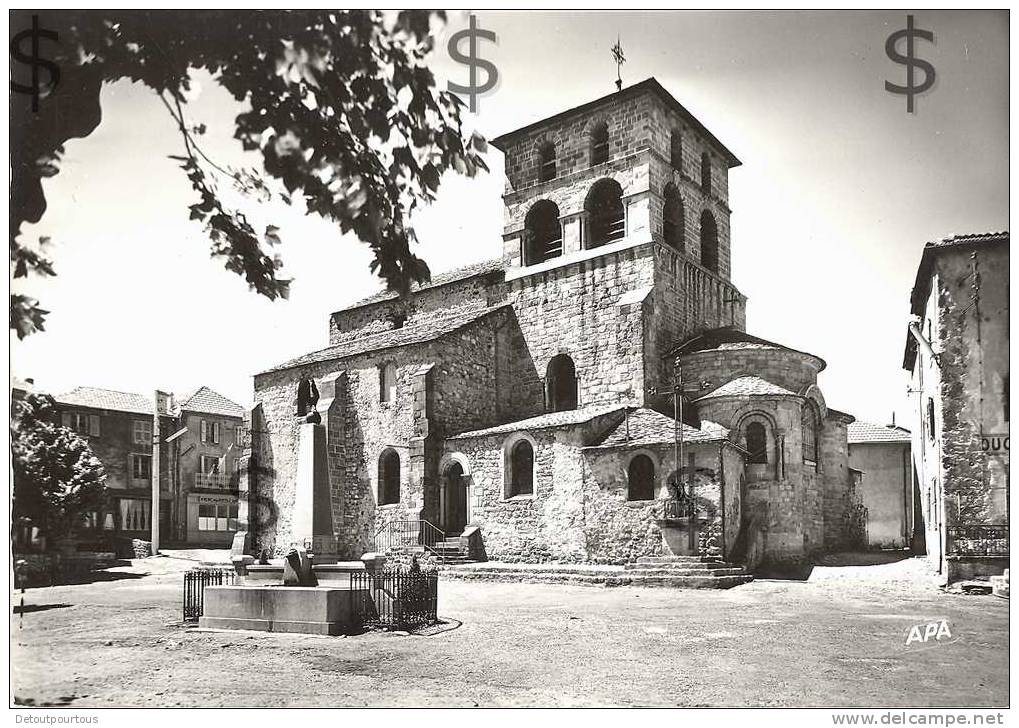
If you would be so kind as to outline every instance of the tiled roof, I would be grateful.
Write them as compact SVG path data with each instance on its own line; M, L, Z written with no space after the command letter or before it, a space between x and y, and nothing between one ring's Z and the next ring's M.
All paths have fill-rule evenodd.
M1009 242L1009 231L1002 231L1000 232L991 232L962 234L948 237L935 241L928 242L924 248L939 248L973 244Z
M402 327L346 341L296 358L272 368L266 371L277 371L318 362L341 359L363 353L402 346L422 343L433 340L470 324L500 309L507 307L509 303L488 307L474 307L443 312L420 317L417 321Z
M412 293L476 276L503 270L504 266L501 258L495 258L471 264L433 276L428 282L412 285ZM399 298L396 292L383 289L340 310L346 310L381 301Z
M244 407L205 386L203 386L184 397L179 403L180 409L194 412L242 418L244 414Z
M646 408L637 408L630 412L627 419L622 422L594 447L603 448L626 446L640 446L665 443L673 443L675 439L675 420L654 410ZM687 443L721 441L728 437L729 431L718 423L702 421L700 430L685 424L681 427L683 439Z
M751 349L785 351L806 355L816 359L820 364L820 370L826 369L826 362L816 355L789 347L784 345L757 337L729 326L708 330L688 338L674 345L669 351L669 355L693 353L703 351L727 351Z
M596 417L614 412L622 411L623 407L619 405L595 407L583 409L554 412L478 430L465 432L450 436L446 439L469 438L512 432L520 430L538 430L585 423Z
M70 392L56 396L55 400L61 404L141 414L152 415L154 407L153 401L142 395L98 388L88 387L78 387Z
M701 398L697 401L713 398L728 396L762 396L773 395L796 396L795 393L755 376L746 376L732 380Z
M879 443L883 442L898 443L909 443L911 439L910 431L902 427L881 425L860 421L848 425L848 440L849 444L862 443Z

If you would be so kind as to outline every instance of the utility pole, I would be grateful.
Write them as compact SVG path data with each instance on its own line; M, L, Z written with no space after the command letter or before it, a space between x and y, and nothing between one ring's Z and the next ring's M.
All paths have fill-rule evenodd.
M161 411L168 411L169 395L163 392L155 390L152 435L153 435L151 469L152 497L151 510L151 552L154 557L159 554L160 534L159 522L160 518L160 451L161 447L160 416Z

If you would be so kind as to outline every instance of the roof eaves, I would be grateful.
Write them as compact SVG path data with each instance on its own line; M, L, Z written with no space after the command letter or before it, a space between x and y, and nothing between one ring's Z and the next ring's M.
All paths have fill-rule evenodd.
M439 329L434 333L414 341L405 341L357 351L347 354L341 354L332 356L324 354L337 346L331 346L310 353L305 356L312 356L316 354L323 354L322 358L303 361L291 360L275 367L256 373L255 376L285 371L330 361L340 361L357 356L424 344L434 341L455 333L494 313L511 307L510 303L503 303L479 311L477 316L468 319L448 329Z
M501 135L490 141L493 146L504 152L506 144L515 138L570 115L583 113L609 100L638 95L645 91L652 91L669 106L684 116L691 125L721 151L727 160L730 169L739 166L743 163L684 106L653 77L651 77L621 90L568 109Z

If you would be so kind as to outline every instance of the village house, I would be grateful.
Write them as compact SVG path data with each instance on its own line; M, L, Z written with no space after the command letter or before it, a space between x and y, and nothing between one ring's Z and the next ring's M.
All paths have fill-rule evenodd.
M153 467L156 409L154 400L139 394L89 387L79 387L55 398L62 424L84 436L106 469L109 497L106 509L89 514L80 534L83 541L127 551L131 539L149 540L151 535L153 478L158 475L160 498L159 519L163 545L228 545L237 529L237 463L244 434L242 407L204 386L176 401L173 396L158 392L159 473Z
M328 346L255 375L250 457L243 462L241 521L253 533L254 549L283 553L294 543L346 559L397 542L407 532L422 545L459 549L461 557L509 561L626 563L645 556L695 554L715 548L727 559L754 565L801 563L816 553L861 543L861 510L848 460L847 429L854 417L827 406L817 378L827 365L820 357L745 333L745 298L730 280L729 171L741 162L654 78L494 139L505 156L504 231L499 257L435 277L405 300L385 291L330 315Z
M879 425L867 422L857 421L848 426L849 465L862 474L858 489L861 503L865 511L866 546L877 549L910 549L919 554L924 552L923 537L923 525L914 503L920 496L915 479L910 447L911 437L909 430L895 425Z
M1008 567L1009 549L1008 507L1009 501L1009 234L1004 232L960 235L927 244L923 250L910 300L913 319L908 328L903 366L911 374L910 393L913 405L912 452L919 487L927 553L931 566L946 582L997 575Z

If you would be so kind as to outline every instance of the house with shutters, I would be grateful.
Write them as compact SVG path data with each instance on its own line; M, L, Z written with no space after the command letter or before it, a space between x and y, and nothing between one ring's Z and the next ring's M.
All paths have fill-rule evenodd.
M237 529L237 489L236 460L244 435L242 406L203 386L179 399L161 392L155 401L141 394L90 387L78 387L54 398L63 424L86 438L106 469L109 498L105 509L89 514L80 534L84 541L125 550L131 539L149 540L151 532L153 480L158 478L160 529L163 545L227 545ZM155 425L158 421L158 473L154 469Z

